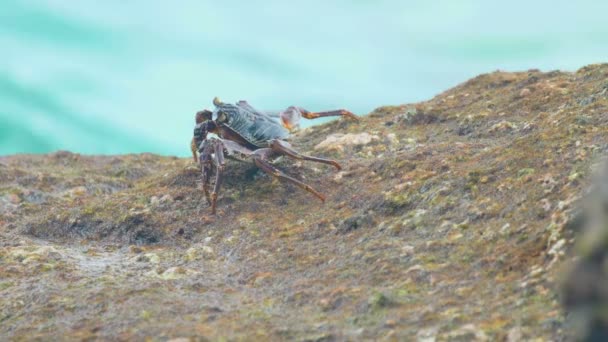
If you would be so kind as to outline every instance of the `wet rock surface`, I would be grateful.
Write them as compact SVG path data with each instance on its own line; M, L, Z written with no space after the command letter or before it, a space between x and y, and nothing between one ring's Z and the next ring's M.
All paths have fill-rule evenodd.
M327 195L325 204L293 186L276 182L247 163L228 161L223 189L219 197L217 217L212 217L201 190L199 172L189 159L150 155L86 156L65 152L35 156L25 155L0 157L0 336L4 339L88 339L127 340L154 337L163 340L185 338L273 340L532 340L561 340L569 327L555 290L560 268L574 243L578 203L588 187L590 170L607 150L608 65L591 65L573 73L532 71L517 73L496 72L478 76L423 103L380 107L357 122L340 120L298 132L290 142L303 153L337 159L344 168L339 172L325 165L281 159L275 165Z

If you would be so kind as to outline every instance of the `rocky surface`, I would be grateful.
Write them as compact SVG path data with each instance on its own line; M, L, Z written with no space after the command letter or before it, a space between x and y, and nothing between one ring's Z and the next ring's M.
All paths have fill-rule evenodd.
M589 190L589 175L608 148L608 65L591 65L574 73L529 71L517 73L494 72L476 77L423 103L381 107L356 122L341 120L301 131L291 141L301 152L338 159L344 167L339 173L324 165L281 159L275 164L329 196L325 203L292 186L276 182L247 163L229 161L225 183L219 198L217 218L211 216L200 189L199 174L190 159L150 155L86 156L64 152L38 156L25 155L0 157L0 336L4 339L86 339L127 340L151 337L161 340L176 338L327 341L332 340L551 340L565 339L568 325L556 290L560 271L575 240L578 201Z

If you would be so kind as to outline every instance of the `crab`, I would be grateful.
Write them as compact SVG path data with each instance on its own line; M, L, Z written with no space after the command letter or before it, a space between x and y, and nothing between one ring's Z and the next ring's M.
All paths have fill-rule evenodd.
M245 101L240 101L235 104L224 103L216 97L213 101L215 111L205 110L197 112L195 117L196 125L194 131L194 136L191 142L191 148L194 161L199 164L202 174L203 190L213 215L216 214L217 199L220 188L225 167L225 157L240 160L252 160L255 165L264 172L280 180L291 183L315 196L324 202L325 196L310 186L288 175L273 165L272 161L281 156L286 156L292 159L310 161L330 165L340 171L341 165L334 160L304 155L295 150L287 140L292 132L297 129L300 118L312 119L321 117L338 116L359 120L352 112L343 109L318 112L311 112L300 107L292 106L277 114L264 113L255 109ZM215 171L214 188L210 190L212 176ZM208 137L208 133L214 133L218 138Z

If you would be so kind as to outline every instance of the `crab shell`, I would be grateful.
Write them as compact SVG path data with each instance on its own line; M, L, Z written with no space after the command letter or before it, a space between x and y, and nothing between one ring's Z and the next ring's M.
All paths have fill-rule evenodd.
M254 149L268 147L269 141L275 139L285 139L289 137L290 132L281 122L279 115L268 114L256 110L245 101L240 101L235 104L224 103L215 98L213 102L216 108L213 112L214 121L219 125L219 135L223 137L235 137L235 135L250 148Z

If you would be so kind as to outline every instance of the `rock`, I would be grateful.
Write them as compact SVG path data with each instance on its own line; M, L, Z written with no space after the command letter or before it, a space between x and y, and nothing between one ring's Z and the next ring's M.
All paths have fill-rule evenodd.
M511 225L509 223L505 223L500 229L499 231L501 235L506 236L510 234L511 232Z
M547 253L549 255L551 255L557 257L561 255L565 245L566 245L566 240L564 239L560 239L552 246L551 247Z
M87 188L83 186L77 186L79 187L75 187L67 191L67 195L74 198L79 197L81 197L87 194Z
M540 206L544 212L550 212L552 207L552 205L550 201L546 198L544 198L539 201Z
M186 274L186 269L182 267L171 267L163 272L160 276L163 279L167 280L178 279L183 278Z
M172 196L168 194L166 194L160 197L156 196L152 196L150 199L150 205L155 206L163 206L167 204L172 203L174 200Z
M272 273L268 272L262 272L254 275L251 281L252 285L253 285L257 287L265 287L271 283L272 281Z
M129 248L129 253L138 254L143 252L143 249L139 246L134 245L130 245Z
M386 139L389 143L389 144L393 145L397 145L399 144L399 140L396 135L395 133L389 133L388 135L387 133Z
M575 119L575 123L579 125L588 125L593 124L593 117L588 115L578 115Z
M341 184L343 181L344 171L339 171L341 172L336 173L333 178L333 181L337 183L337 184Z
M584 224L573 216L578 203L569 201L592 189L588 179L594 164L608 152L608 64L592 68L594 73L557 75L495 72L483 75L418 105L401 105L376 111L376 116L362 116L356 126L339 119L288 137L294 148L310 155L337 160L345 167L339 172L326 165L286 157L273 161L276 168L328 195L325 205L290 182L273 182L249 160L243 163L227 159L217 214L212 216L201 186L202 175L189 158L165 157L146 153L111 157L91 156L50 158L46 155L0 156L0 181L0 299L0 335L18 339L61 340L64 334L75 339L170 339L174 337L269 340L413 340L428 341L492 339L499 340L567 340L571 316L590 328L605 329L608 304L608 239L602 234L579 240L575 235ZM560 297L551 290L573 244L585 239L594 242L581 247L566 299L566 313L558 309ZM60 259L55 264L53 255L37 247L55 245ZM75 199L66 194L81 185L89 191ZM584 109L576 104L580 99L593 96L597 99ZM565 97L557 87L563 81L574 94ZM322 151L311 150L334 133ZM530 90L524 99L516 97L524 87ZM459 126L468 138L453 134ZM87 319L102 314L104 321Z
M459 136L465 136L470 134L473 133L474 129L474 128L472 125L468 124L461 124L455 129L455 133Z
M238 220L239 227L245 230L248 230L254 228L254 222L250 219L246 218L242 218Z
M174 201L173 197L170 195L168 194L166 194L162 196L159 201L161 204L170 203Z
M329 136L323 141L315 146L313 150L326 150L330 151L333 150L343 152L346 146L358 146L367 145L375 141L379 141L380 137L376 135L372 135L366 132L357 134L352 133L344 134L339 133L333 134Z
M418 331L416 335L416 341L419 342L435 342L437 338L437 334L439 330L439 327L429 327L431 328L426 328Z
M446 336L448 340L469 341L488 341L488 338L484 331L477 328L472 324L467 324L454 331L450 332Z
M368 301L368 305L374 310L381 308L386 307L390 304L390 300L387 296L380 292L376 292L369 297Z
M586 106L595 102L597 99L596 97L592 95L593 96L586 97L580 100L579 103L580 106Z
M172 267L166 270L161 274L158 276L162 279L167 280L174 280L183 278L197 274L199 273L195 271L190 269L178 266L176 267Z
M358 229L362 228L366 228L371 226L373 222L371 215L367 215L363 214L364 215L360 215L352 216L342 221L339 225L337 229L337 233L341 234L345 234Z
M19 261L23 264L42 263L46 263L59 261L62 257L60 253L53 247L49 246L44 246L36 249L32 251L28 251L19 249L14 250L11 254L12 258Z
M543 267L539 265L536 265L532 267L530 272L528 275L529 278L535 278L543 274L545 271Z
M426 113L422 110L417 108L409 108L406 112L397 116L396 121L403 124L413 125L424 124L429 124L438 121L438 117L433 114Z
M398 235L404 231L406 227L409 223L409 220L405 220L403 221L398 221L391 224L387 227L389 232L394 236Z
M437 194L441 196L447 196L451 194L453 190L451 187L447 186L444 186L437 190Z
M160 258L157 254L153 253L146 253L144 254L140 254L134 257L134 260L138 262L142 262L154 264L159 264L160 262Z
M519 178L523 178L523 177L531 175L535 173L535 169L531 168L523 168L519 170L518 169L517 177Z
M458 240L464 237L465 236L461 233L456 232L449 235L448 234L447 240L451 242L457 241Z
M519 93L519 97L526 97L531 94L531 90L527 88L523 88Z
M412 266L405 271L405 275L406 274L413 272L419 271L423 271L425 270L423 266L419 264Z
M397 323L397 321L395 320L389 319L385 321L384 326L388 328L392 328L396 327Z
M195 247L190 247L186 252L184 259L187 261L192 261L196 260L199 256L199 249Z
M511 131L517 129L517 126L514 124L505 120L501 121L502 122L497 123L490 127L489 132L489 133L504 132Z
M201 249L204 254L204 255L212 257L216 255L215 254L213 250L210 246L203 246Z
M406 245L401 248L402 254L402 256L408 256L413 254L415 249L413 246L409 245Z
M392 192L392 191L384 194L384 199L380 201L374 209L380 212L391 215L399 213L404 212L419 200L419 195L415 193L407 192L398 192L400 191Z
M457 224L453 224L453 228L456 229L460 229L465 230L469 228L470 227L470 223L468 219L466 219L462 222Z
M519 342L523 340L523 334L520 326L516 326L510 329L507 335L507 342Z
M582 176L581 174L577 172L572 172L568 177L568 181L572 183L576 182L577 181L582 178Z
M21 198L18 194L12 193L10 194L8 194L7 197L8 201L13 204L17 204L21 203L22 199Z
M545 174L545 175L538 179L538 181L544 189L544 193L547 194L551 193L555 190L557 185L557 181L555 180L551 174Z

